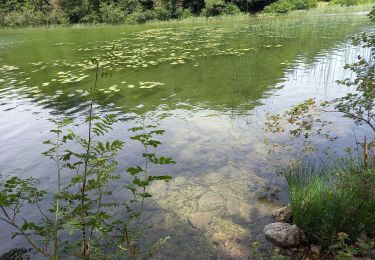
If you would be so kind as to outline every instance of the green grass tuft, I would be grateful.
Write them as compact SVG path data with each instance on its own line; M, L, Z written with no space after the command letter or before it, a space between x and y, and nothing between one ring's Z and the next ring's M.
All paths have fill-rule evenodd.
M337 242L337 233L342 232L348 234L350 239L354 242L362 233L371 233L375 231L375 175L374 170L364 170L360 163L349 160L345 160L336 165L326 168L302 165L298 167L290 168L287 173L287 180L288 184L294 223L305 231L314 243L318 242L326 247L330 247Z

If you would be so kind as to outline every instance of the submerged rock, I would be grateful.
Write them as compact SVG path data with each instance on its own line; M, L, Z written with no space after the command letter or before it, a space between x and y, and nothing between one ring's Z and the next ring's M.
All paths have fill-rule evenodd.
M292 213L291 210L290 205L286 205L288 206L285 206L272 212L272 217L278 222L283 222L288 223L290 222L292 217Z
M265 237L270 241L274 243L275 245L283 247L291 247L298 246L300 243L306 239L303 231L295 225L293 225L286 223L278 222L276 223L272 223L265 226L264 231Z
M195 228L201 229L208 225L211 221L214 215L212 212L196 212L189 215L188 218L189 223Z
M216 210L222 208L224 208L226 204L225 200L218 194L214 192L208 192L204 194L203 194L198 201L198 211L209 211Z

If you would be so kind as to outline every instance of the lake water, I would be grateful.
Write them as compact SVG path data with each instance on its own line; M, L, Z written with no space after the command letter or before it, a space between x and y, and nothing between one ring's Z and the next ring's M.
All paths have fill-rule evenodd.
M166 173L173 176L173 181L167 183L157 182L150 188L154 195L147 205L144 219L154 227L145 233L146 244L152 244L162 237L171 236L166 246L155 258L166 259L247 259L251 242L257 240L267 244L262 235L263 226L271 221L270 212L287 201L287 193L284 179L269 160L263 141L266 136L263 129L266 113L280 112L292 105L311 97L326 99L337 97L347 90L334 82L348 75L342 67L365 51L350 44L350 35L371 29L367 17L362 14L346 14L341 16L318 15L309 17L224 19L207 22L192 22L157 24L137 26L0 30L0 172L6 175L30 176L41 178L46 187L53 187L55 176L52 163L40 155L46 148L41 143L50 136L49 130L53 127L48 118L72 117L75 121L74 129L79 133L85 134L86 127L82 123L88 107L88 91L94 82L94 74L89 61L90 56L101 57L103 70L112 71L112 76L98 81L100 97L94 108L97 114L116 113L124 120L117 123L111 136L126 141L125 150L119 154L119 173L128 167L141 163L142 147L129 139L131 127L155 122L166 131L157 154L173 157L177 165L151 169L155 173ZM343 138L333 147L340 148L352 144L352 124L336 115L330 119L336 122L335 133ZM11 240L5 235L12 230L1 222L0 253L22 244L22 240ZM111 62L105 58L104 53L113 48L116 58ZM358 130L358 137L366 130Z

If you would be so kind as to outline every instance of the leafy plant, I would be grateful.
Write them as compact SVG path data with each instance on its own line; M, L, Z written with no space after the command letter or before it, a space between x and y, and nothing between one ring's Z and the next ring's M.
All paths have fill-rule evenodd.
M269 13L286 13L290 11L297 10L305 10L309 9L314 8L317 6L318 1L314 0L280 0L278 1L273 3L269 5L264 8L264 12Z
M138 242L142 232L142 226L140 220L145 200L153 195L146 190L153 181L167 181L172 178L167 175L152 175L147 165L152 164L163 165L175 163L170 157L158 157L149 147L156 148L162 143L154 138L154 135L161 135L165 132L153 125L131 128L132 132L137 133L131 138L140 142L146 151L142 154L146 165L127 168L128 177L116 173L118 152L123 148L124 142L120 140L106 140L107 134L113 130L113 126L117 121L116 116L111 114L101 117L95 114L94 105L99 76L106 77L108 73L100 71L100 58L91 58L95 71L95 83L90 92L91 96L88 111L88 116L84 122L87 127L87 137L81 137L69 128L73 120L67 119L60 121L53 120L57 128L50 130L56 137L44 142L50 148L42 154L56 163L56 188L51 192L38 189L39 182L31 178L25 179L14 177L4 180L0 184L0 206L2 213L1 219L18 230L12 236L23 236L36 252L51 259L58 259L62 256L73 256L83 259L99 258L104 259L127 256L131 259L135 259L152 254L166 242L166 238L159 241L148 251L143 253ZM24 216L29 207L38 209L41 219L37 222L32 222L26 219L20 225L19 218ZM123 191L126 199L119 201L114 199L112 188L114 183L123 182ZM53 200L48 209L41 206L49 203L52 196ZM114 214L114 209L121 213L120 217ZM109 59L113 56L108 52Z
M208 4L205 9L202 10L202 15L206 16L207 17L223 15L233 15L240 12L239 8L235 5L231 3L222 3L224 4L217 3L219 4Z
M375 143L364 141L363 146L363 155L359 155L357 159L353 159L351 155L351 148L347 149L349 158L336 161L336 165L325 166L316 162L315 158L300 157L287 167L286 175L291 203L293 218L293 222L305 231L312 242L322 244L339 257L352 257L365 254L366 244L368 249L368 242L362 243L359 237L368 234L374 235L375 225L375 170L374 161L369 160L369 152ZM375 46L374 35L365 34L354 38L354 44L370 49L370 55L366 57L358 56L358 61L352 64L347 64L344 68L353 71L354 77L337 81L337 83L355 89L342 97L333 100L320 102L315 99L309 99L292 107L283 113L275 115L268 115L265 129L272 133L286 133L291 138L289 142L281 142L280 147L294 152L293 147L297 140L302 139L302 151L311 146L311 137L321 136L330 141L337 140L327 128L332 122L322 120L321 115L328 113L337 113L344 117L351 119L355 125L365 125L375 134L375 89L374 50ZM267 141L273 151L278 144ZM369 18L374 19L372 10Z

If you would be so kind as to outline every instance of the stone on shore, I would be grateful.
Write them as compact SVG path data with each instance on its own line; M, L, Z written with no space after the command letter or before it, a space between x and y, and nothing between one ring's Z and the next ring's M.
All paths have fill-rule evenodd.
M283 247L293 247L297 246L306 239L304 232L299 228L295 225L292 225L288 223L276 222L278 223L272 223L265 226L264 231L265 237L270 241L274 243L275 245Z

